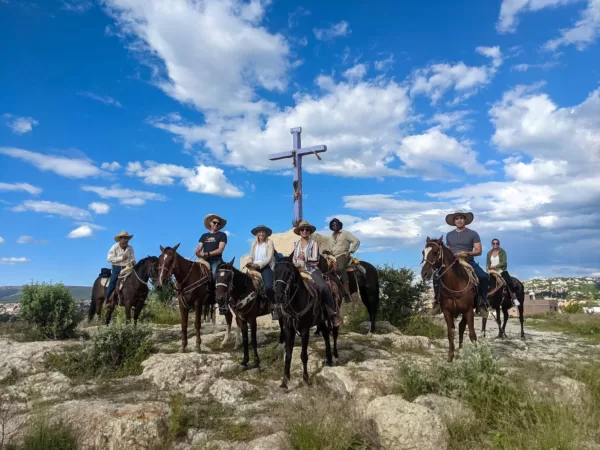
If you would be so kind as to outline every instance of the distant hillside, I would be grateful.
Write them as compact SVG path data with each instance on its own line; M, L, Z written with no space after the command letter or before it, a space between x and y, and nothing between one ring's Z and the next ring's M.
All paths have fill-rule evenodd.
M0 303L10 303L19 302L22 294L22 286L0 286ZM91 297L92 287L80 286L66 286L73 296L75 300L89 300Z
M544 296L574 300L600 300L600 278L591 277L565 278L543 278L528 280L523 283L527 292L534 291L537 297L546 297Z

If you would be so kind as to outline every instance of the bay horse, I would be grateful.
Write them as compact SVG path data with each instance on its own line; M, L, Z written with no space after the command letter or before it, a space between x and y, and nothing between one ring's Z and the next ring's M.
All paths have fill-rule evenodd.
M125 307L126 320L127 325L131 320L131 309L134 309L133 321L136 324L149 292L148 286L148 282L151 278L154 285L156 283L158 258L153 256L149 256L139 261L133 266L132 271L128 276L123 283L123 288L119 290L119 279L110 299L107 300L106 308L107 308L105 320L106 325L110 324L111 316L117 304L121 304ZM106 289L101 283L101 279L99 276L94 282L88 316L88 321L92 320L95 313L100 320L102 305L105 300L105 295Z
M366 273L364 274L357 268L352 268L348 274L350 291L350 295L354 294L358 292L363 303L366 308L369 315L370 327L367 334L375 332L376 317L379 308L380 296L378 273L377 269L369 263L361 260L359 264L365 269ZM323 273L327 275L331 275L335 268L328 268ZM340 289L342 289L341 284L341 279L338 273L334 274L340 281ZM323 254L328 255L332 254L326 250Z
M440 306L446 322L449 345L448 362L452 362L455 356L454 335L454 320L459 314L463 314L459 326L459 348L462 348L464 331L467 324L469 329L469 338L474 343L477 339L474 327L474 309L477 298L477 286L469 274L449 248L444 245L443 236L438 239L426 238L426 246L422 252L423 256L421 275L423 280L431 279L435 273L439 275L440 289Z
M251 369L260 369L260 360L258 355L257 332L257 318L271 313L271 300L266 290L262 293L257 291L251 275L242 272L234 267L235 256L230 263L221 262L217 270L217 276L215 281L216 291L216 300L218 304L226 303L236 318L236 322L242 334L244 356L240 365L243 370L247 369L249 360L248 325L250 323L251 343L253 351L254 361ZM279 344L283 344L284 340L283 321L279 318L280 332Z
M284 376L280 387L287 390L290 377L290 369L295 337L296 332L300 334L302 347L301 358L303 365L303 381L308 385L309 377L307 369L308 355L309 333L311 327L316 325L320 328L326 349L326 366L333 366L330 338L329 320L324 311L315 286L315 291L311 292L307 289L300 272L292 262L292 257L288 256L280 259L275 265L274 276L274 296L275 303L281 305L280 311L283 318L283 323L285 334L285 359ZM338 358L337 342L339 327L332 327L332 333L334 342L333 349L333 357ZM339 298L336 303L339 310L340 302Z
M189 315L190 310L195 311L195 324L196 340L195 347L198 352L201 346L201 327L203 307L209 300L211 293L212 274L208 265L201 262L193 262L183 257L177 253L180 243L175 246L164 248L160 245L161 255L158 260L158 286L162 286L174 276L176 281L175 290L177 294L180 314L181 332L182 341L180 349L182 353L186 351L188 342L187 335ZM226 340L231 327L232 317L230 312L226 316L228 328L228 332L225 337Z
M494 275L490 275L490 282L488 294L488 301L491 307L495 309L496 313L496 319L499 329L498 338L507 338L505 329L509 317L508 310L514 306L508 289L504 284L500 284ZM521 339L525 339L524 326L524 311L525 289L522 283L516 278L511 276L512 283L514 287L514 292L520 304L517 308L519 313L519 318L521 329ZM487 318L482 318L482 333L485 338ZM502 309L504 318L502 325L500 318L500 309Z

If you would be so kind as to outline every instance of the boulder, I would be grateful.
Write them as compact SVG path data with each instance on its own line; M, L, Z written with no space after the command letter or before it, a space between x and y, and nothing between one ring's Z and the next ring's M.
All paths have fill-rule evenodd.
M587 387L584 383L565 376L558 376L551 379L554 389L554 397L559 403L571 405L580 405L590 398L590 393Z
M428 394L420 396L412 402L415 404L422 405L440 416L446 424L457 420L466 422L475 420L475 412L468 406L458 400L433 394Z
M249 442L241 448L245 450L287 450L291 449L288 437L286 433L282 431L271 435L258 438Z
M39 372L43 370L46 357L52 352L57 352L62 350L66 347L73 344L72 342L64 341L19 342L0 339L0 383L14 375L20 376L32 374Z
M234 404L243 402L243 394L256 388L251 384L245 381L241 381L218 378L212 385L210 392L219 403L226 404Z

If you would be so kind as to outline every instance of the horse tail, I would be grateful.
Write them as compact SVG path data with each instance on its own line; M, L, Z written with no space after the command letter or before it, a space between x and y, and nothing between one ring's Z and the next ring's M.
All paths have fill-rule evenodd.
M92 290L90 304L88 312L88 322L90 322L93 318L96 312L96 299L97 297L96 292L98 280L97 279L94 283Z

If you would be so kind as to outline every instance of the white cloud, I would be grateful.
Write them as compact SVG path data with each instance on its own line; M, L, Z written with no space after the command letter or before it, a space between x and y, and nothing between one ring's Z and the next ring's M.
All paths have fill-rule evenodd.
M379 71L385 71L392 66L394 62L394 58L393 54L391 54L386 58L382 60L376 60L374 64L375 69Z
M0 191L22 191L27 192L33 195L39 195L42 191L42 189L31 185L27 183L8 183L0 182Z
M201 4L184 0L173 0L166 2L159 0L107 0L105 4L121 31L135 40L129 48L139 53L145 62L152 65L155 84L168 95L185 104L190 104L201 110L211 110L230 115L262 111L268 104L256 98L256 90L282 91L287 85L289 47L284 37L279 34L271 34L261 24L268 2L232 0L206 0Z
M105 96L94 94L96 93L85 91L87 92L80 92L79 95L84 96L107 105L112 105L120 108L124 108L120 102L109 96Z
M350 81L360 81L366 76L367 72L367 64L357 64L344 72L343 76Z
M81 14L92 8L93 4L92 0L62 0L62 8L67 11L76 13Z
M517 16L524 12L535 12L546 8L555 7L575 2L580 0L503 0L500 10L500 16L497 25L497 30L502 33L509 32L515 32L518 24Z
M513 65L510 70L520 71L518 72L524 72L528 71L532 69L538 69L547 70L558 66L560 64L556 61L549 62L537 64L530 64L524 63Z
M3 245L5 241L1 236L0 238L0 246L2 243Z
M572 28L560 30L560 37L551 40L546 43L544 47L549 50L553 51L563 46L575 45L578 50L583 50L597 39L600 33L600 0L588 0L588 7L582 12L581 17Z
M28 211L53 215L57 215L65 217L69 217L78 220L85 220L90 218L90 214L88 211L75 207L51 201L38 201L28 200L19 205L11 209L15 212L24 212Z
M502 63L502 55L499 47L480 47L475 48L477 52L491 59L493 63L489 66L468 66L462 61L455 64L441 63L433 64L426 68L416 70L413 76L411 90L412 95L422 94L431 98L432 104L436 104L448 91L453 90L457 96L452 103L456 103L470 97L476 93L479 87L489 84L496 73L498 68Z
M67 236L69 238L81 238L90 237L93 235L93 231L91 227L87 225L83 225L71 231Z
M105 230L106 228L102 226L88 222L81 221L77 221L76 224L80 226L86 226L92 229L93 230Z
M348 36L351 32L348 22L342 20L336 24L332 25L328 28L314 28L313 31L315 36L317 40L328 41L332 40L337 37Z
M23 235L19 237L17 241L18 244L35 244L39 243L40 244L45 244L49 242L45 240L37 240L33 237L31 236Z
M455 127L457 131L466 131L470 126L471 120L465 119L472 111L464 111L455 111L447 113L437 113L427 122L430 124L437 124L437 128L441 130L449 130Z
M139 162L130 162L127 166L126 170L129 175L142 178L146 184L172 185L178 177L183 185L191 192L210 194L226 197L241 197L244 195L243 191L229 182L222 169L208 166L200 165L192 169L170 164L160 164L153 161L145 161L145 167Z
M106 170L112 172L119 170L122 167L118 162L115 161L111 162L104 162L100 165L102 170Z
M4 119L7 126L16 134L24 134L28 133L32 131L34 126L38 125L40 123L38 121L30 117L15 116L11 114L6 113L2 115Z
M310 11L303 7L299 6L293 12L289 13L288 14L288 26L289 28L293 28L298 25L299 21L299 18L302 17L308 16L312 13Z
M88 209L92 210L93 211L97 214L106 214L110 211L110 207L108 204L99 202L93 202L88 205Z
M133 190L119 187L117 184L109 188L105 187L85 185L80 188L87 192L94 192L102 198L113 198L118 199L121 204L128 205L135 205L137 206L145 204L146 201L150 200L161 201L165 201L166 197L160 194L145 191Z
M11 265L18 263L24 263L29 262L31 261L27 258L23 257L4 257L0 258L0 264L4 264Z
M84 178L101 174L101 172L90 160L86 159L69 158L60 156L47 155L23 149L10 147L0 147L0 153L15 158L20 159L33 165L43 171L51 171L59 175L70 178Z

